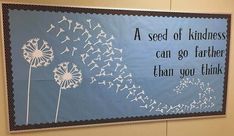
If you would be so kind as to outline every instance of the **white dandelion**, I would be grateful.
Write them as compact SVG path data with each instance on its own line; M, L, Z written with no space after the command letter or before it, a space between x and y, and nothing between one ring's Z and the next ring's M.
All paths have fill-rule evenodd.
M29 112L30 94L30 88L31 74L31 70L32 68L36 68L42 66L46 67L48 65L51 63L54 57L52 47L49 47L47 42L43 40L43 42L41 46L39 48L39 38L34 38L29 40L23 45L22 49L23 51L23 55L26 61L30 64L28 78L28 83L27 100L27 106L26 121L26 125L28 125L29 117Z
M54 78L57 84L60 86L58 99L57 104L55 119L55 123L57 123L58 114L59 110L60 101L62 89L66 90L66 89L70 88L74 88L78 87L81 83L82 79L82 75L81 70L78 69L77 65L71 63L70 70L69 67L70 62L62 62L64 63L60 63L53 71L54 75Z

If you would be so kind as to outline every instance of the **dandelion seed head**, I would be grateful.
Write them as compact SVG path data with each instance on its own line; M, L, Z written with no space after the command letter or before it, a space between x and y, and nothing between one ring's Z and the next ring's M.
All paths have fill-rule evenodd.
M78 69L77 65L76 65L72 63L66 62L65 62L58 64L58 68L57 66L53 71L54 75L54 78L57 84L60 85L61 89L75 88L79 86L81 83L82 79L82 75L81 70Z
M23 55L25 59L32 67L36 68L42 66L46 66L50 64L53 60L54 58L53 51L52 47L49 47L48 42L47 42L43 40L42 45L39 45L40 38L34 38L29 40L23 45L22 49L23 51Z

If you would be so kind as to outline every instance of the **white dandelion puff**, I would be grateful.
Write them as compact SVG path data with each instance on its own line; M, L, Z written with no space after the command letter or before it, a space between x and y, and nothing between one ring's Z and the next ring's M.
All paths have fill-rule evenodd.
M23 48L23 55L25 59L30 65L32 67L36 68L42 66L46 66L52 62L54 58L52 47L49 47L49 46L47 42L43 40L43 43L40 48L38 44L39 38L33 38L35 39L30 39L27 43L23 45L22 50Z
M56 82L60 87L58 99L55 118L55 123L57 123L57 121L59 109L61 94L62 89L74 88L78 87L81 83L82 79L82 75L81 70L78 69L77 65L76 65L72 63L66 62L62 62L64 63L60 63L53 71L54 75L54 78ZM69 64L71 65L69 70Z
M48 43L47 42L43 40L42 43L42 44L39 48L39 38L34 38L29 40L22 46L24 47L22 47L24 59L30 64L28 78L28 83L27 100L27 106L26 121L26 125L28 125L29 117L29 112L30 94L30 87L31 75L31 71L32 67L35 68L42 66L46 67L48 65L53 61L54 57L52 47L49 47Z

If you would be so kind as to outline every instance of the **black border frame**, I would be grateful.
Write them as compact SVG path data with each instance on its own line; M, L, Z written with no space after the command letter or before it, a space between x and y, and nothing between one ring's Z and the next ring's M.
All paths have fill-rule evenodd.
M231 14L217 14L195 13L169 12L148 11L138 10L107 9L91 8L69 7L52 6L36 5L16 4L2 3L3 27L4 44L5 52L6 81L7 87L8 114L9 120L9 127L10 131L14 131L40 129L44 129L48 128L80 126L100 124L113 123L117 123L131 121L142 121L157 120L161 119L166 120L176 118L201 117L208 116L225 115L226 113L227 86L228 82L229 53L230 43L231 19ZM175 114L168 115L150 116L143 116L133 117L119 118L101 119L93 120L77 121L73 121L53 123L30 124L28 125L16 125L15 121L14 100L13 86L13 82L11 59L11 47L9 21L9 11L14 9L19 10L29 10L57 12L87 13L96 14L126 15L141 16L155 16L172 17L195 18L218 18L227 19L228 23L227 24L227 37L226 54L226 58L224 84L223 108L221 112L201 112L197 113Z

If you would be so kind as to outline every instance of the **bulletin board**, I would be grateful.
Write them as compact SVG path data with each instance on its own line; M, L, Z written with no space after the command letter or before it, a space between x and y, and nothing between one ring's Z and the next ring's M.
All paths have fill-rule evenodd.
M10 131L24 131L38 129L81 126L127 122L162 120L201 117L212 117L220 115L225 115L226 105L230 35L230 28L231 14L190 13L149 11L118 9L109 9L81 7L65 7L38 5L28 5L3 3L2 7L4 46L4 54L9 122Z

